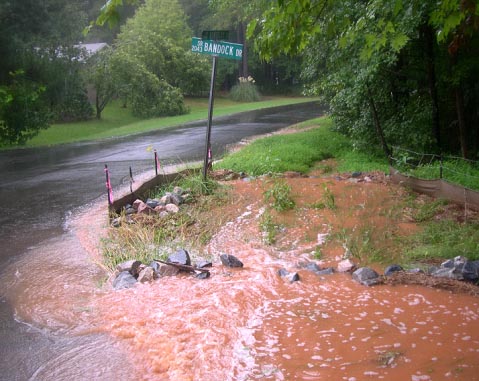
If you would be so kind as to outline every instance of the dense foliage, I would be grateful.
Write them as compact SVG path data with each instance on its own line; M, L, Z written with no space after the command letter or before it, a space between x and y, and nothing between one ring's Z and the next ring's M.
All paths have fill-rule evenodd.
M91 114L91 108L88 103L79 69L80 51L73 46L79 37L86 18L78 3L59 0L46 0L39 2L31 0L21 1L1 1L0 7L0 143L22 143L36 134L40 129L48 127L51 120L66 120L87 117Z
M257 49L266 60L281 54L302 54L304 59L303 78L309 82L309 93L322 95L330 103L332 115L339 129L353 137L357 145L369 149L374 146L382 149L386 155L390 155L391 145L404 145L417 150L460 152L465 157L476 158L479 151L479 35L479 7L476 0L443 0L439 1L397 0L373 0L364 2L323 0L279 0L265 9L262 17L250 25L249 32L251 36L256 35Z

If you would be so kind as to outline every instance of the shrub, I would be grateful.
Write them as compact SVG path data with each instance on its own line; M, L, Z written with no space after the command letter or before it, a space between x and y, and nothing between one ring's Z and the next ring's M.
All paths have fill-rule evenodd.
M239 77L239 83L233 86L230 92L230 98L235 101L240 102L250 102L259 101L261 97L259 92L255 84L255 80L250 76L246 78L242 77Z

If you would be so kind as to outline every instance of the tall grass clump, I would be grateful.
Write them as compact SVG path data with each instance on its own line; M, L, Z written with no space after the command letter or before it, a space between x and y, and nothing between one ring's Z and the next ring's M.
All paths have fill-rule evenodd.
M229 97L233 100L237 102L252 102L259 101L261 98L260 94L255 84L255 80L250 76L246 77L248 78L243 77L239 77L239 83L233 86L230 92Z

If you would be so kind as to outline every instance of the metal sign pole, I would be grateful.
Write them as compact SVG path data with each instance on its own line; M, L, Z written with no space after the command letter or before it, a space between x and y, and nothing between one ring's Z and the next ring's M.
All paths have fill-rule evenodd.
M214 90L216 75L216 71L218 56L213 56L212 68L211 77L209 99L208 122L207 127L206 138L205 151L203 171L203 180L206 181L208 168L210 164L210 157L211 147L210 143L211 135L211 129L213 112L214 96Z

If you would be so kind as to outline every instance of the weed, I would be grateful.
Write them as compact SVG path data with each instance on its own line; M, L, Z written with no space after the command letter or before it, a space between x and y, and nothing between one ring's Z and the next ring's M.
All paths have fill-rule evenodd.
M443 209L442 207L447 204L446 200L439 199L434 201L421 204L416 203L415 213L413 213L413 217L416 222L422 222L427 221L431 219Z
M270 212L267 208L259 219L259 224L260 228L263 233L263 241L268 245L273 245L276 241L276 235L280 228L278 224L274 222Z
M353 257L359 261L359 262L364 264L376 262L382 262L386 259L380 246L381 242L374 238L374 228L370 226L365 226L358 229L355 227L352 229L348 229L344 228L334 235L334 238L340 242L348 255Z
M291 188L284 179L274 179L272 187L264 192L264 196L265 202L269 203L273 209L280 212L292 209L295 207L295 203L291 196Z
M326 184L322 184L323 190L323 192L321 200L317 202L310 205L310 207L314 208L315 209L325 209L336 210L335 196L334 195L332 191L328 188Z
M313 258L317 260L319 260L323 258L323 254L322 249L320 245L317 245L315 248L313 255Z

